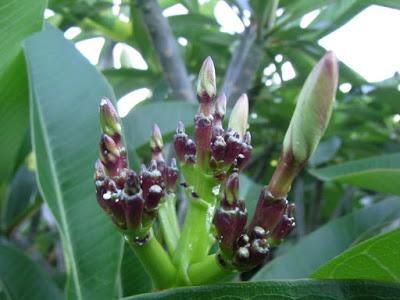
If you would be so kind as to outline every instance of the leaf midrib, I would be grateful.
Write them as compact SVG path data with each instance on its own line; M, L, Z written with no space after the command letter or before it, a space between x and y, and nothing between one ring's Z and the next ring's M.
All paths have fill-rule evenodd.
M33 96L32 101L35 101L39 121L39 126L43 133L43 138L46 151L48 153L49 159L48 160L51 173L54 184L54 188L56 195L56 203L59 208L60 212L60 217L62 225L66 230L60 227L60 231L64 233L65 239L64 247L68 248L67 249L68 253L70 253L69 258L71 262L71 270L77 292L78 299L83 299L82 294L77 267L75 259L74 251L71 240L70 234L68 230L68 222L65 213L65 208L62 199L63 199L62 192L60 188L60 183L57 176L57 172L56 168L54 164L54 159L52 151L51 152L50 142L47 137L48 133L44 125L44 120L37 100L36 102ZM45 195L41 186L40 179L38 185L42 195ZM34 85L30 85L33 90L34 95L36 95L36 90ZM36 153L35 145L34 141L33 146L34 152ZM35 140L34 135L32 133L33 140ZM33 116L31 114L31 120L33 120ZM31 130L35 130L33 125ZM31 108L32 113L33 115L33 111Z
M332 175L322 174L316 170L310 170L310 173L315 176L323 180L336 180L345 179L349 177L365 175L372 174L370 173L382 172L395 173L400 172L400 168L370 168L372 169L367 169L362 171L358 171L350 172L345 174L337 175Z

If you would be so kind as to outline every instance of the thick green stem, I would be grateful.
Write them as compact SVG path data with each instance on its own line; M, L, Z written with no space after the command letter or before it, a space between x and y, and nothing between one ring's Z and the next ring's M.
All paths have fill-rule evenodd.
M130 246L137 256L142 263L144 267L153 280L156 289L163 289L167 288L172 287L175 281L176 275L176 270L170 259L170 258L154 236L152 230L151 230L149 234L149 239L142 244L135 241L135 237L126 235L125 237L128 242Z
M210 255L200 262L193 264L189 267L188 273L190 280L193 285L198 285L210 283L214 283L219 281L223 281L234 274L235 271L231 269L223 267L219 262L216 254Z
M210 232L213 217L215 208L215 204L211 204L199 198L193 198L188 194L189 202L188 209L184 225L174 258L174 262L178 267L178 285L187 285L191 284L188 274L188 270L189 264L198 262L206 257L214 240Z
M164 197L164 201L161 205L159 209L159 218L165 242L167 246L168 251L171 255L174 253L180 236L179 227L176 214L175 205L175 193L169 193Z

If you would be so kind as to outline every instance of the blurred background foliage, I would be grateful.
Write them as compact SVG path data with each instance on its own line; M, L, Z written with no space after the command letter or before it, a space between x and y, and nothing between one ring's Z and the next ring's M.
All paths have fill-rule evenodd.
M159 123L168 144L178 120L182 120L190 127L195 109L193 94L178 90L187 83L194 87L197 73L205 57L211 56L215 63L219 88L227 93L230 108L241 93L247 92L250 100L250 128L253 140L253 155L242 179L241 193L246 196L250 212L254 207L260 187L267 183L278 160L282 141L295 105L296 97L309 72L326 50L319 45L318 41L342 26L367 7L373 4L400 9L400 3L395 0L324 0L274 1L252 0L223 1L236 13L244 29L241 33L224 32L214 14L215 6L222 1L172 0L162 0L158 2L164 12L179 4L186 9L186 14L166 16L170 28L161 28L151 14L157 1L141 1L49 0L47 4L47 19L42 18L45 1L24 1L25 6L17 1L10 1L10 7L0 7L0 35L3 39L0 48L0 58L8 64L0 67L0 96L2 114L0 138L5 142L0 152L0 185L2 246L6 249L20 248L18 255L28 255L46 271L41 276L54 278L55 286L49 285L53 293L58 293L56 285L62 289L68 277L58 230L43 193L35 181L36 161L30 137L28 87L32 88L33 78L27 76L21 45L24 39L41 28L53 26L65 33L74 29L77 33L72 39L73 44L97 37L104 38L96 68L103 74L112 88L116 97L131 106L138 101L133 92L146 87L148 98L129 111L125 106L123 119L131 164L136 166L149 160L148 139L151 123ZM386 203L386 209L398 212L399 208L391 195L400 196L398 181L400 171L400 138L400 74L381 82L369 82L344 64L340 63L340 87L330 125L318 149L295 183L289 197L297 206L296 216L297 228L276 256L291 256L290 251L306 245L303 241L312 231L313 244L308 240L309 247L323 241L323 233L315 237L316 229L330 224L336 229L334 220L357 211L371 217L368 209L375 203ZM352 244L377 234L389 226L398 226L397 216L392 216L365 226L344 243L341 252ZM129 276L133 276L128 267L122 268L123 295L130 295L150 290L149 282L144 273L137 284L130 283ZM278 271L279 267L270 267L272 276L264 268L257 278L289 278ZM10 33L5 25L14 22L19 29L28 19L30 24L24 32ZM317 10L320 14L306 27L300 25L303 16ZM133 47L146 63L140 68L130 54ZM175 47L179 57L172 57L169 66L164 54ZM136 258L124 256L123 266L137 265ZM72 80L64 69L59 69L59 80ZM61 52L57 58L67 64L69 56ZM55 149L60 156L68 156L66 148ZM29 62L29 43L25 47L28 68L33 64ZM86 86L91 87L91 78L79 78ZM180 73L175 73L174 65L187 67ZM297 278L308 276L311 270L298 273ZM20 16L7 20L8 11ZM331 253L323 262L339 253ZM88 149L81 147L82 157ZM243 278L248 279L253 274L244 274ZM69 122L80 122L72 117ZM78 100L70 105L80 105ZM40 86L34 90L40 94ZM171 39L176 46L170 46ZM0 257L0 267L4 265Z

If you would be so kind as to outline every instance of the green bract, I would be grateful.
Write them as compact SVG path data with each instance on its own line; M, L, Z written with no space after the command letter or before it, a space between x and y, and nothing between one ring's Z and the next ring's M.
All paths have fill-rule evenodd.
M335 98L338 79L338 71L337 60L335 56L332 52L328 52L313 69L306 81L297 99L297 104L288 129L285 136L283 144L283 156L292 154L296 163L301 165L309 158L316 148L329 122Z

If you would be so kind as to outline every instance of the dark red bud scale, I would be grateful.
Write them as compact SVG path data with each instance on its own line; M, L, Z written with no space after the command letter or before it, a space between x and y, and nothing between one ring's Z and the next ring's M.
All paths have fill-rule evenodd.
M176 134L174 135L173 142L177 159L182 162L184 161L186 142L187 144L188 137L186 133L185 132L184 124L182 122L178 122L178 125L176 130Z
M223 137L221 136L217 136L213 142L211 146L211 154L212 156L216 161L220 161L224 159L225 155L226 147L226 143Z
M144 199L143 199L141 194L139 193L131 196L125 195L124 199L125 201L125 215L128 229L136 230L140 229L141 224L142 220L142 216L144 207Z
M250 228L254 228L258 225L268 232L271 233L280 221L282 217L285 212L288 205L288 201L284 198L275 199L265 186L260 195L257 204L256 208Z

